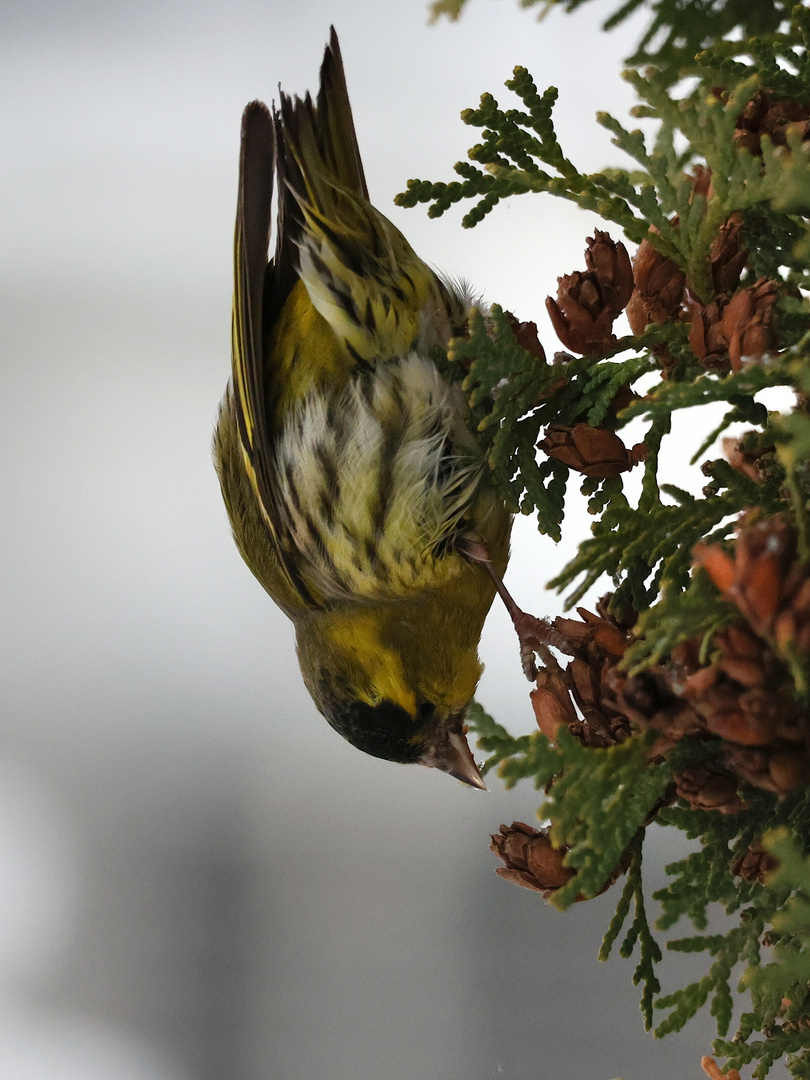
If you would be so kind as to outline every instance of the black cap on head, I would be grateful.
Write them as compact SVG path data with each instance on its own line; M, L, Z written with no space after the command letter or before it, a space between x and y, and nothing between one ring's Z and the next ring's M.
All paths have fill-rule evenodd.
M469 785L482 789L486 787L465 738L465 729L462 716L440 717L431 703L422 703L414 717L401 706L388 699L373 705L360 701L334 703L325 714L331 726L355 747L370 755L399 763L419 763L442 770Z

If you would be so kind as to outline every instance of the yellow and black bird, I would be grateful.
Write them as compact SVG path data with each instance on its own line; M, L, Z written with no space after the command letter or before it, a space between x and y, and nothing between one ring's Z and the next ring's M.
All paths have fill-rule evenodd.
M301 670L314 702L333 728L356 747L379 758L434 766L478 788L484 785L465 738L465 713L482 672L477 650L482 625L507 562L511 516L487 481L488 470L467 427L461 390L442 379L430 352L464 328L470 299L424 264L397 229L370 204L336 35L333 29L321 68L318 100L281 97L277 112L255 101L243 113L236 234L232 378L221 407L214 443L216 467L236 543L248 567L295 625ZM278 202L274 258L268 260L274 186Z

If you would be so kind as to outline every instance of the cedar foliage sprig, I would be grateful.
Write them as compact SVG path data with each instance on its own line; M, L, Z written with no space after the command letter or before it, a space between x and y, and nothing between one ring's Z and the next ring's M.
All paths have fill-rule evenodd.
M592 897L598 894L672 782L674 773L670 762L652 770L646 765L651 739L644 735L602 751L583 745L567 733L562 733L556 745L539 733L514 739L475 702L467 716L477 733L479 747L490 754L483 767L484 774L495 768L508 789L520 780L531 778L539 789L555 781L547 800L541 807L537 816L552 818L551 838L556 847L567 847L566 864L578 871L571 882L554 893L553 904L563 910L581 896ZM581 791L580 779L587 769L590 779L587 793ZM569 791L573 785L577 799L584 798L584 802L575 803Z
M546 793L538 815L551 823L537 838L522 824L511 847L506 826L496 846L513 881L532 877L529 864L509 864L509 852L552 847L565 873L529 883L562 909L626 878L600 956L636 954L645 1024L659 1036L679 1029L705 1004L717 1021L716 1051L734 1069L750 1064L759 1079L783 1056L793 1075L810 1078L810 444L810 11L773 0L656 0L647 32L630 62L654 65L625 73L640 99L634 114L658 125L650 137L603 113L597 117L632 165L585 175L562 150L553 127L556 89L540 90L524 67L505 84L518 101L506 108L488 93L461 117L480 134L452 183L412 180L397 202L439 216L458 203L472 204L461 223L474 227L511 195L535 192L560 196L614 224L637 249L632 270L623 247L601 232L588 241L585 270L564 276L548 311L565 349L548 362L500 307L472 314L467 335L453 341L440 363L463 390L494 485L513 509L536 514L541 531L560 537L570 472L578 472L594 525L575 556L551 584L575 603L605 575L614 588L595 613L553 620L554 642L571 658L565 667L549 655L531 697L541 732L514 738L476 705L469 714L487 761L509 787L526 778ZM706 955L706 972L688 986L660 993L661 950L644 902L643 847L657 827L677 828L695 849L667 868L670 883L653 897L668 950ZM724 405L686 453L705 475L700 495L663 481L659 459L683 412ZM795 402L775 411L762 396L778 386L793 391ZM627 451L619 437L630 423L644 425L643 444ZM433 14L458 15L464 0L439 0ZM615 337L612 322L626 308L632 334ZM629 0L608 21L613 26L645 1ZM741 994L751 1002L729 1039ZM718 912L733 923L716 933L711 918ZM680 920L690 921L694 932L671 938ZM638 467L638 484L628 484L624 473Z
M609 959L613 946L623 930L632 903L634 907L634 916L618 951L623 958L628 959L639 944L639 959L633 975L634 985L642 985L641 1009L645 1030L650 1030L653 1023L653 1011L656 994L661 990L656 971L662 957L660 946L652 933L646 914L642 874L642 857L644 830L640 829L628 849L629 863L625 885L613 918L603 939L598 958L603 961Z

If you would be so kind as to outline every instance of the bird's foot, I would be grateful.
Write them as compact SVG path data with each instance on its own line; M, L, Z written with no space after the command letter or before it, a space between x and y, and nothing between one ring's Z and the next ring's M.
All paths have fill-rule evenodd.
M521 665L526 676L532 682L536 681L538 672L534 655L539 656L546 666L554 663L548 646L564 647L564 638L547 619L538 618L523 611L516 603L493 566L485 542L477 533L467 533L460 539L459 548L466 558L482 566L491 577L496 589L512 619L520 644Z
M523 671L526 677L532 682L536 681L538 673L535 657L539 656L544 666L555 666L548 647L559 644L560 636L548 620L536 617L521 610L511 616L520 644L520 654Z

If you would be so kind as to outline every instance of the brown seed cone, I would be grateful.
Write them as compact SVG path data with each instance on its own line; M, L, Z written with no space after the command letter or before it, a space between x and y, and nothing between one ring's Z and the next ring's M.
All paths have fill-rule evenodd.
M539 365L546 366L548 362L543 346L539 340L537 326L533 321L520 321L509 311L503 312L512 330L518 345L533 356L537 360ZM545 388L535 404L540 404L567 383L567 379L564 375ZM471 362L468 358L462 361L466 371L470 370ZM496 396L500 388L493 389L493 396Z
M720 649L720 655L714 666L715 670L721 672L746 688L759 688L769 685L773 686L785 676L780 666L775 660L771 651L763 646L762 641L754 635L742 624L735 624L714 635L713 644Z
M552 844L547 831L535 829L525 823L515 821L511 826L501 825L499 833L492 835L490 849L502 859L505 865L496 869L498 876L526 888L540 892L547 899L574 876L576 871L562 864L568 848L555 848ZM610 875L597 895L609 889L627 869L630 860L625 856ZM581 901L586 898L581 895L575 899Z
M571 729L586 745L606 747L624 741L630 734L630 725L626 716L614 706L606 691L613 662L606 658L600 663L576 658L568 664L567 675L572 695L583 715L583 721Z
M627 384L620 386L610 404L608 412L610 416L614 417L635 402L641 400L641 396L632 390Z
M634 278L629 256L622 242L614 242L606 232L595 230L594 237L587 239L585 258L588 271L594 274L600 290L604 306L612 311L614 316L618 316L628 303L634 287Z
M788 790L791 780L779 769L784 769L779 755L786 751L803 754L807 729L807 719L793 692L793 683L784 665L769 645L756 635L742 622L713 635L712 644L717 659L709 666L696 669L687 674L683 684L683 697L689 701L702 721L707 731L734 745L767 748L773 767L778 770L776 779L768 779L769 791L773 782L782 790Z
M725 750L724 759L727 766L743 780L750 784L783 797L797 788L810 782L810 756L805 750L787 749L770 750L766 748L729 745Z
M669 664L670 677L673 687L680 693L682 692L687 680L696 673L703 669L702 665L701 652L702 638L683 641L673 648Z
M759 361L762 356L776 348L776 339L773 329L773 315L777 297L778 282L761 277L752 287L739 290L731 297L723 312L722 331L728 341L729 356L732 370L740 370L743 356Z
M695 303L689 335L689 344L696 357L707 369L726 372L731 368L727 352L728 343L723 335L721 325L724 298L719 298L706 305Z
M643 239L633 259L635 287L626 309L627 317L633 334L641 334L649 323L662 324L674 318L680 310L684 294L685 276L683 272L673 260L660 253L649 240Z
M588 269L585 273L577 271L559 278L557 300L547 297L546 306L556 334L565 347L576 353L600 356L615 348L617 340L612 331L613 321L626 305L633 290L633 276L629 257L623 244L612 241L608 234L597 230L593 238L588 238L585 256Z
M711 644L715 662L708 666L698 666L700 639L678 646L669 665L673 688L680 686L681 700L689 703L704 730L725 742L722 763L737 779L783 796L810 779L810 719L795 697L793 681L786 666L772 647L741 621L714 635ZM692 802L695 796L687 788L680 794Z
M695 304L689 336L690 347L700 362L711 371L741 370L743 356L758 361L767 353L776 350L776 339L773 327L773 316L779 283L765 278L761 278L748 288L738 290L729 300L723 293L707 305Z
M658 736L650 752L652 758L664 756L684 737L705 731L705 724L690 702L680 695L674 687L672 673L662 667L654 667L630 677L616 668L610 672L609 685L613 693L612 704L624 714L636 730L655 730Z
M508 881L542 893L546 898L568 882L574 874L574 870L562 865L567 849L554 849L547 832L535 829L522 822L513 822L511 826L501 825L499 833L492 836L491 850L501 858L506 865L497 868L496 873Z
M754 689L740 692L741 688L732 681L724 681L708 688L694 698L692 703L696 711L703 719L707 730L728 742L746 746L767 746L775 741L782 702L778 702L776 695L762 689Z
M505 311L505 315L518 344L533 356L543 365L547 362L546 355L542 345L539 340L537 325L530 321L519 321L511 312Z
M742 222L739 213L733 213L722 226L712 242L710 249L710 258L712 278L715 292L723 294L730 293L737 287L743 269L747 261L749 253L742 243Z
M529 692L539 730L553 743L561 725L565 725L570 729L579 728L580 722L570 696L570 685L562 668L546 666L538 671L535 689Z
M728 768L744 781L756 787L771 791L773 790L768 767L769 761L769 753L766 749L735 746L725 747L724 760Z
M775 792L781 796L785 795L810 781L810 754L804 749L782 748L773 751L770 755L768 765L769 778Z
M530 322L521 322L509 310L504 310L504 315L519 345L537 359L540 364L545 365L547 360L543 347L539 340L536 323ZM470 371L475 358L468 356L461 356L455 353L455 358L466 372ZM455 337L464 340L468 340L470 336L469 326L466 322L456 332ZM488 335L492 336L491 320L486 320ZM564 385L565 380L563 378L558 385ZM549 393L553 392L554 387Z
M810 719L795 698L793 682L786 664L750 622L740 621L715 634L711 641L713 661L708 667L702 659L702 637L679 644L667 662L630 677L619 665L633 635L609 615L604 597L596 615L580 607L579 619L556 618L551 625L559 640L559 648L573 657L564 668L553 661L539 673L531 697L540 730L554 743L562 725L586 746L605 747L625 740L633 730L654 730L658 735L649 752L652 759L664 757L686 736L713 737L724 744L721 760L688 767L677 778L674 793L696 809L734 814L747 805L738 789L743 782L783 796L810 780ZM763 611L769 626L790 625L810 631L810 579L805 568L794 565L795 539L782 519L770 519L743 527L737 553L743 583L755 589L763 586L756 560L776 554L778 567L786 571L777 595L787 597L789 603L779 612ZM718 545L711 545L702 561L716 580L723 580L726 591L736 587L738 564ZM755 597L748 605L762 620L763 612ZM775 578L771 564L765 581Z
M599 356L610 351L616 346L617 340L612 331L614 316L609 307L605 307L594 274L575 272L558 279L558 293L556 301L548 296L546 300L546 306L555 332L564 346L575 353Z
M631 625L619 625L607 611L609 596L601 598L597 605L598 614L593 613L582 607L576 609L582 620L559 617L554 620L555 629L566 636L573 654L598 659L595 651L615 659L622 657L632 640Z
M548 666L538 672L536 688L531 695L537 721L541 731L553 742L561 723L585 745L605 747L623 741L631 734L628 718L612 703L611 672L631 641L631 635L608 617L596 615L583 608L578 608L581 619L556 618L551 625L565 643L565 651L574 656L565 668Z
M555 424L548 425L544 438L536 445L550 457L589 477L606 478L627 471L643 460L646 455L645 443L638 443L629 451L615 433L607 429L592 427L584 422L571 427Z
M751 843L746 851L731 864L731 872L733 876L738 876L749 882L763 883L767 874L776 869L779 864L779 860L763 848L759 840Z
M747 149L754 155L761 155L761 135L768 135L776 146L785 146L788 132L792 130L797 132L804 141L810 136L810 105L803 103L778 98L767 88L759 88L738 118L734 139L736 144Z
M737 813L748 805L738 794L740 780L720 764L715 762L703 762L691 766L683 771L676 779L676 793L678 797L688 802L693 809L711 810L726 814Z
M672 659L667 665L649 669L632 678L623 679L621 673L614 672L615 702L638 728L652 728L660 733L652 751L654 755L665 755L684 736L706 732L734 745L768 747L771 754L787 743L803 742L803 716L791 693L792 686L783 666L765 644L742 627L732 627L714 637L713 644L718 648L719 658L710 666L696 666L700 642L685 643L674 650ZM690 797L685 788L683 797Z
M784 592L788 598L786 604L774 619L774 636L778 647L783 653L791 652L804 657L810 656L810 582L806 568L797 566L790 574L784 586Z
M706 570L720 592L736 605L755 633L760 636L775 639L781 647L791 646L805 652L805 644L810 647L810 569L796 560L797 540L794 528L783 518L775 516L757 520L742 519L735 548L731 554L718 544L711 545L699 544L693 549L693 560Z

